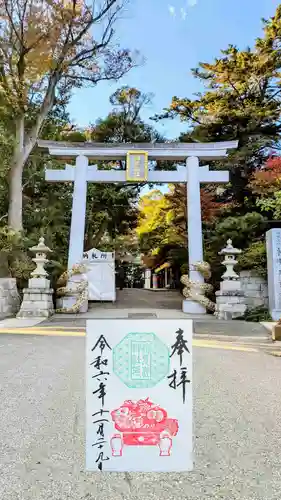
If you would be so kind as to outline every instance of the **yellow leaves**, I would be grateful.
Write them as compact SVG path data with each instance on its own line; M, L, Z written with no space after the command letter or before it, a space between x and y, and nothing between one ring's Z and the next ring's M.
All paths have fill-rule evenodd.
M151 255L154 256L155 256L159 254L160 250L160 248L158 247L153 249L152 248Z
M178 99L174 97L172 100L170 107L171 110L173 110L177 109L179 102L179 100Z
M71 40L84 29L86 21L84 13L89 11L85 0L42 0L38 1L30 0L23 3L19 2L16 15L14 8L14 0L7 0L7 4L0 6L0 15L3 22L1 46L6 58L7 75L6 77L10 90L5 89L7 96L16 95L27 102L28 92L31 86L36 85L37 89L42 88L46 76L57 67L58 61L60 61L60 70L66 72L71 59L88 44L92 44L92 39L88 32L82 36L78 45L67 43L71 27ZM92 70L98 73L99 69L95 64Z
M64 14L67 12L72 14L73 15L81 15L82 11L86 8L87 2L84 0L45 0L41 0L43 4L44 3L48 5L48 7L54 11L63 13Z
M45 47L38 45L33 51L27 54L26 59L25 81L29 81L30 85L39 82L46 73L47 75L52 67L53 58L52 57L52 52L47 46Z
M174 210L171 210L167 212L166 215L166 221L168 225L171 224L175 216L174 212L172 211Z
M171 201L172 189L170 186L170 194L164 194L157 190L151 191L148 195L141 197L140 210L140 215L136 232L139 238L143 238L146 240L151 240L151 244L152 246L150 254L153 256L157 255L159 251L159 245L161 241L161 247L166 244L173 242L180 242L182 237L180 234L178 222L178 216L182 217L182 206L175 209ZM186 239L186 228L184 228L184 239ZM184 203L183 210L183 215L186 212Z
M108 43L114 35L112 27L114 16L119 10L119 0L101 0L101 2L90 2L86 0L7 0L0 4L0 13L5 19L1 28L0 50L4 59L2 66L5 72L0 78L0 85L9 98L13 96L22 110L29 106L30 95L34 102L42 102L46 105L51 106L54 100L55 91L63 79L65 83L65 92L76 86L81 86L87 81L95 83L103 79L117 79L133 66L133 60L129 52L118 50ZM93 26L97 27L93 37ZM5 17L5 10L9 15ZM48 91L48 98L44 99Z
M62 6L64 9L73 11L77 14L80 14L82 11L83 4L83 0L61 0Z
M165 220L166 215L164 211L167 207L167 201L164 195L158 190L152 190L149 194L142 197L140 201L140 217L138 226L136 230L138 236L145 233L153 231L157 228L159 224Z

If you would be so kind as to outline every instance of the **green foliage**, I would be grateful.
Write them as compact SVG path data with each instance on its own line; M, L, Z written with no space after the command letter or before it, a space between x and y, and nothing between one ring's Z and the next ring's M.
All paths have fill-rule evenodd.
M183 264L182 265L180 268L181 274L184 275L189 273L189 267L187 263Z
M238 318L234 318L237 320L243 320L249 322L261 322L272 321L272 318L267 308L266 308L262 306L251 309L247 309L244 315Z
M264 245L263 243L267 226L267 221L261 214L254 212L250 212L242 215L238 214L223 218L223 214L211 223L205 224L204 231L204 260L210 263L212 271L212 275L211 279L215 289L218 289L222 274L225 270L221 263L222 259L219 253L226 245L228 238L232 240L233 246L242 250L241 256L238 256L239 268L237 265L237 270L241 269L254 270L260 275L264 276L266 268L262 263L265 262Z
M239 258L239 270L255 270L258 275L262 277L266 278L267 274L267 258L265 241L264 240L260 241L256 241L252 242L248 248L244 249L243 253Z
M87 205L86 226L85 247L87 250L95 246L104 245L114 241L117 237L130 231L137 223L138 210L136 205L138 192L139 188L135 186L127 186L108 184L91 184L88 188Z
M165 109L163 114L154 118L178 117L187 123L190 129L187 134L182 135L181 140L190 142L197 141L206 142L239 139L239 147L237 151L232 153L224 163L231 172L231 189L227 191L228 196L240 203L244 202L245 196L250 196L247 187L248 177L254 169L261 166L268 153L268 148L274 148L279 140L281 127L280 123L281 107L281 54L280 47L281 25L281 4L272 18L264 22L264 29L263 38L257 38L254 47L240 50L233 45L229 45L214 62L202 62L193 72L194 76L200 80L206 90L201 93L197 93L194 99L174 96L169 107Z
M206 242L207 246L210 243L215 244L219 251L229 238L231 238L235 247L243 249L247 247L250 239L256 238L263 234L267 227L267 220L260 214L256 212L249 212L244 215L230 216L225 218L217 219L214 224L210 225L212 231L207 232Z
M98 142L103 142L118 143L127 142L138 143L156 141L160 139L160 134L152 127L144 122L140 117L140 113L143 108L151 103L152 94L143 93L135 88L124 86L117 90L110 98L110 102L113 107L112 112L104 119L99 119L94 126L91 127L90 136L93 141Z
M231 238L235 247L242 249L239 269L255 270L259 275L266 276L266 267L265 232L269 229L268 218L281 219L280 173L276 165L269 165L271 173L260 173L270 150L279 147L281 126L281 54L280 49L281 27L281 4L272 18L263 23L264 32L262 38L257 38L253 48L241 50L232 45L221 51L221 55L212 62L201 62L198 68L193 70L194 76L204 84L205 90L191 98L173 97L170 105L156 120L176 117L187 123L188 131L179 138L183 142L239 140L238 150L231 153L227 159L211 163L212 168L217 169L226 168L230 170L230 182L222 194L205 200L201 192L204 240L204 259L211 263L213 283L217 288L224 270L218 253L226 244L227 240ZM177 190L176 195L170 194L169 221L163 216L164 210L152 210L151 227L143 227L141 241L145 243L144 248L157 248L158 255L162 256L172 229L182 236L182 246L186 248L186 216L185 208Z
M180 137L180 141L215 141L239 139L239 149L224 160L224 168L229 168L231 181L222 194L217 196L212 185L201 191L204 243L204 259L211 263L213 284L217 287L223 271L218 253L231 237L234 246L243 249L239 262L239 269L254 270L264 277L266 273L266 255L264 236L268 227L267 218L281 219L281 203L280 186L277 181L269 194L263 185L260 193L251 181L253 172L262 166L270 148L274 148L280 140L281 94L281 54L279 47L281 32L281 6L279 6L274 17L264 23L264 36L256 40L253 49L239 50L231 44L213 63L202 63L192 73L205 84L205 91L191 99L175 97L162 117L179 117L189 125L189 131ZM174 187L166 196L156 190L138 201L141 185L88 184L85 242L85 250L97 246L109 250L128 251L135 255L141 251L155 264L168 260L184 274L187 270L186 189L181 185ZM11 233L6 227L8 206L8 170L14 145L14 125L10 120L8 111L3 106L0 110L0 148L1 156L0 181L0 272L13 274L22 284L26 280L33 265L28 250L42 234L53 251L49 268L53 283L66 266L73 191L73 183L46 183L44 177L45 166L56 169L60 162L42 155L34 148L24 171L23 202L24 234ZM162 136L141 119L141 110L151 102L151 95L142 93L138 89L125 86L116 91L110 98L112 110L107 117L100 119L85 131L71 125L63 103L63 94L58 95L58 104L47 117L40 137L47 139L83 142L90 140L107 143L126 143L160 141ZM99 169L125 169L125 161L100 162ZM31 128L38 113L35 103L26 117L26 129ZM211 168L222 168L222 162L211 162ZM159 161L155 169L164 168ZM165 168L175 168L170 164Z
M0 127L0 150L3 161L0 171L0 234L0 244L2 260L0 264L0 269L4 276L10 274L18 279L20 286L24 286L33 266L28 249L37 243L40 236L44 236L47 244L53 251L51 261L48 266L53 284L66 267L67 262L72 203L73 183L49 183L45 181L45 168L61 168L61 161L43 155L38 149L34 149L24 170L23 187L23 214L24 230L22 234L10 233L6 228L8 205L8 171L13 141L13 130L6 119ZM146 142L153 138L153 130L141 121L139 115L141 108L147 101L147 97L135 89L126 88L114 94L112 101L115 107L114 112L89 130L84 131L72 125L63 105L55 107L44 124L41 134L43 139L85 141L93 137L95 140L113 142L118 139L122 142L140 140ZM128 185L100 184L88 183L85 241L85 250L97 246L111 251L122 242L122 237L130 233L136 224L138 215L137 198L141 186L132 184ZM103 163L98 168L112 168L111 164ZM124 99L124 91L128 96L128 100ZM123 165L117 164L117 168L123 168ZM118 128L122 121L123 129Z
M243 215L231 216L224 218L218 218L211 224L206 225L204 233L205 237L205 246L207 251L209 249L218 253L226 243L229 238L232 240L234 246L241 249L247 248L253 239L256 239L263 235L267 226L267 221L261 214L254 212L250 212Z
M273 219L280 220L281 216L281 191L277 191L270 197L265 198L265 197L256 200L256 205L264 212L268 212L272 213L272 215Z
M268 216L276 220L280 220L281 214L281 158L278 156L273 156L267 161L262 170L254 172L250 179L249 186L252 191L257 197L255 201L257 207L263 212L267 213Z
M28 240L21 234L11 230L6 225L0 229L0 277L11 276L16 278L21 282L25 281L30 277L30 272L34 269L34 265L27 253Z
M186 234L186 220L182 220L181 205L177 209L172 205L171 200L167 195L163 195L160 190L152 190L149 194L142 197L139 204L140 214L136 231L139 238L141 251L145 253L150 260L149 266L156 266L164 260L170 260L179 266L185 261L187 256L186 247L187 241ZM181 260L183 252L185 256L183 261ZM185 227L183 231L181 227Z

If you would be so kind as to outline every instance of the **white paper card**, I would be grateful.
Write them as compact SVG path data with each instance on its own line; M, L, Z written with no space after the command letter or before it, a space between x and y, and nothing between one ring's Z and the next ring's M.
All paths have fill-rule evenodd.
M192 332L193 326L191 320L160 320L95 320L87 321L86 362L86 469L92 471L131 471L154 472L187 471L193 469L192 444Z

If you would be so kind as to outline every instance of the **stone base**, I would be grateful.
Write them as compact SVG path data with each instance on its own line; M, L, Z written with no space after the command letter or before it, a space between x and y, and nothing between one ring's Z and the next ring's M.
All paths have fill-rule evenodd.
M220 291L216 292L216 315L218 319L223 320L231 320L243 316L247 308L245 302L244 294L242 291L224 292Z
M81 273L73 275L68 281L67 284L67 288L72 295L67 295L57 299L57 309L63 308L68 309L72 307L77 301L79 297L81 292L77 292L77 286L82 282L87 280L87 276ZM84 313L88 311L88 299L86 299L81 305L79 309L78 313Z
M241 282L237 280L225 280L220 283L220 292L237 292L241 290Z
M216 315L218 320L232 320L239 317L243 316L246 311L246 305L244 304L220 304L217 308L217 313Z
M20 297L18 292L16 283L16 279L8 277L6 278L0 278L0 319L2 319L15 316L18 311L20 307Z
M182 303L182 310L184 313L191 314L206 314L206 308L203 306L198 302L186 299L184 299Z
M216 300L217 304L243 304L245 303L245 299L244 294L242 291L234 292L225 292L217 291L216 294Z
M270 311L271 316L273 320L274 321L279 321L281 318L281 310L275 309L271 310Z
M70 309L77 301L78 297L76 297L78 296L73 294L62 298L59 298L57 301L57 309L64 308ZM88 300L85 300L81 305L78 312L80 313L84 313L88 311Z
M41 289L45 290L50 289L50 280L46 279L48 278L44 278L40 277L42 278L33 278L29 279L28 284L28 288L31 289Z
M231 282L226 281L221 283L221 289L216 292L216 315L219 320L232 320L239 317L243 316L247 308L245 302L245 298L244 293L241 289L239 281L235 281ZM230 284L231 283L235 283L238 288L231 290L226 285L227 290L222 290L222 285Z
M281 341L281 324L278 324L274 326L272 332L272 340L277 341Z
M50 290L38 289L32 289L28 288L23 290L24 295L20 310L18 314L17 313L17 318L45 317L49 317L54 314L53 299L53 290L49 289Z

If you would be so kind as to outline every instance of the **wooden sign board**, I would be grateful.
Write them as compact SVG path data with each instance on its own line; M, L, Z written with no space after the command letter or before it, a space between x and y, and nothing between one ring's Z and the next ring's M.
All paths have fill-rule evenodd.
M193 469L192 443L192 320L115 320L87 320L86 361L86 469L90 471L124 471L157 472L188 471Z
M127 155L126 166L126 180L131 181L146 182L148 177L148 153L144 151L132 150L134 151L128 151Z

